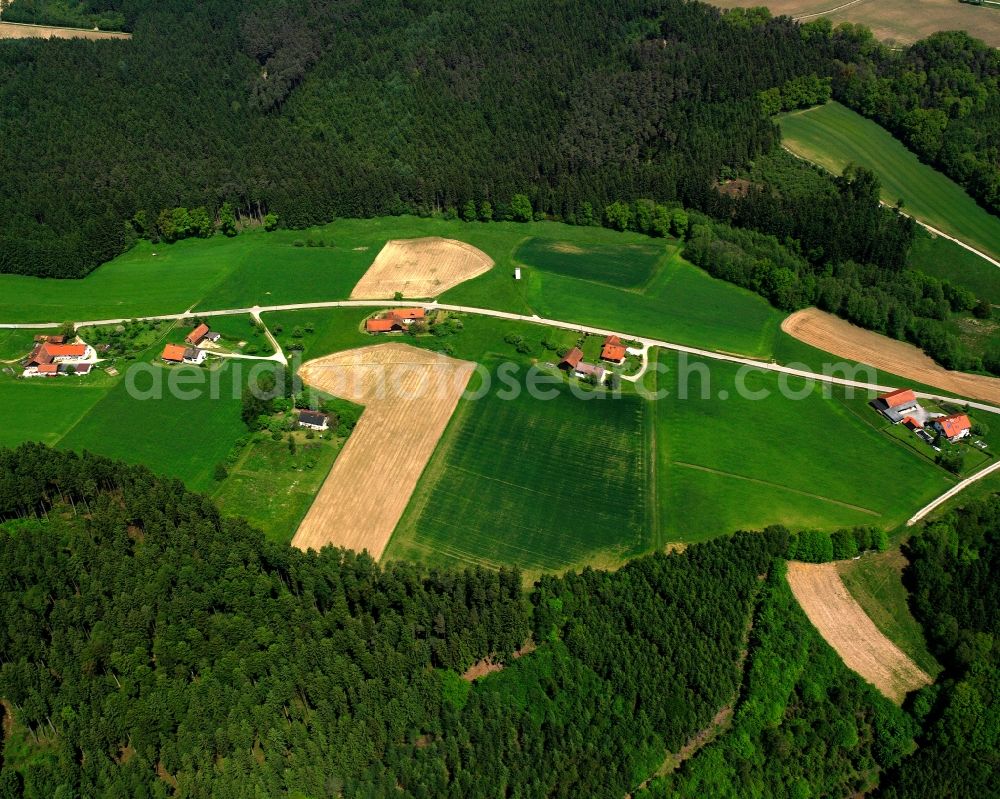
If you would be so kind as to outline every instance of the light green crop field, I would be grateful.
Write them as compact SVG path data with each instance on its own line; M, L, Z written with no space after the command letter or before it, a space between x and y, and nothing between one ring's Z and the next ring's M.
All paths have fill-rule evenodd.
M107 386L95 385L90 376L78 377L35 378L24 380L15 380L4 375L0 379L0 446L15 446L26 441L38 441L51 445L55 444L84 417L105 395Z
M884 201L893 204L901 198L904 202L904 210L930 225L1000 260L1000 220L986 212L957 184L930 166L924 164L898 140L876 123L835 102L783 115L778 118L784 143L793 152L838 174L850 163L869 168L880 177Z
M689 360L691 379L684 378L679 356L662 353L659 360L671 370L660 378L660 387L671 391L671 396L656 403L657 490L660 519L669 540L697 540L738 529L756 529L779 522L793 529L869 525L889 530L904 521L913 511L954 484L953 478L900 443L885 436L859 418L835 389L828 400L818 385L807 391L802 380L753 370L745 373L741 389L739 366ZM681 385L688 385L688 399L680 397ZM793 399L782 393L783 382L792 393Z
M654 541L647 521L648 460L643 417L649 407L634 394L617 400L577 398L561 385L548 402L527 395L505 400L492 390L484 399L463 401L423 476L409 508L390 543L385 558L415 558L436 563L453 561L494 565L517 563L529 574L591 563L615 563L654 547Z

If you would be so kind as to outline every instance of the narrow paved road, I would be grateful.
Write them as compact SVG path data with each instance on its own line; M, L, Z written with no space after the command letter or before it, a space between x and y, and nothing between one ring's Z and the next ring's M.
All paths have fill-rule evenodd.
M973 483L978 481L992 473L1000 469L1000 461L998 461L958 483L953 487L920 510L907 521L907 526L912 526L922 519L928 514Z

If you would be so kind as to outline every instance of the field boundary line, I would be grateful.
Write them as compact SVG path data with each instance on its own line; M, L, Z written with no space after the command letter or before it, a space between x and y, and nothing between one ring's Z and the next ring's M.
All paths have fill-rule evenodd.
M866 508L788 486L757 478L750 477L712 468L680 461L672 461L673 465L755 483L776 488L843 507L877 517L882 517L880 513Z

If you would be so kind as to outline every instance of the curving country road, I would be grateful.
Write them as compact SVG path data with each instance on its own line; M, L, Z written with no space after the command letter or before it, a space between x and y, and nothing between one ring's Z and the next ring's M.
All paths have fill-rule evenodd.
M616 335L623 339L640 342L645 348L655 347L696 356L707 359L727 362L830 384L880 392L890 391L898 387L860 381L805 369L800 369L771 362L693 347L676 343L578 323L490 309L433 302L419 303L429 309L439 309L525 322L601 336ZM180 313L138 317L81 321L74 323L77 329L91 326L123 324L131 320L154 321L174 321L195 316L202 318L233 315L249 315L260 322L261 313L346 307L411 307L418 301L374 300L339 300L211 310L188 310ZM1000 407L977 401L941 394L915 392L918 397L958 403L967 407L1000 415ZM47 329L60 327L61 322L43 323L0 323L0 329ZM269 359L285 361L279 345L265 325L265 330L277 353Z
M427 308L453 311L515 321L519 321L596 335L616 335L623 339L640 342L645 350L655 347L697 356L701 358L738 364L756 369L809 379L825 383L881 392L890 391L898 387L864 382L782 365L775 363L692 347L662 340L576 323L490 309L431 302L422 304ZM188 310L180 313L141 317L84 321L75 323L76 328L99 325L122 324L133 319L148 321L175 321L193 316L206 317L248 314L260 322L262 313L345 307L407 307L415 305L415 301L376 300L342 300L201 311ZM960 482L915 514L906 524L912 525L971 484L1000 468L1000 460ZM918 397L956 403L982 411L1000 414L1000 407L976 401L931 393L915 392ZM46 329L60 327L60 322L23 324L0 323L0 329ZM288 364L278 342L264 324L264 330L275 348L275 355L265 358Z

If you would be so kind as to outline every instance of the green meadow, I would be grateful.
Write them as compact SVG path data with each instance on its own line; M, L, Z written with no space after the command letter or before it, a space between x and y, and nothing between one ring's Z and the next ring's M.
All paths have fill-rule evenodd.
M223 513L242 517L263 531L268 538L284 543L289 542L330 470L345 440L335 435L330 441L319 437L309 439L303 430L292 434L297 445L294 452L289 448L287 435L276 441L261 434L240 452L235 462L228 470L228 477L220 483L211 497Z
M187 240L170 245L143 243L79 281L57 281L0 274L0 321L20 322L120 318L171 313L345 299L388 239L439 236L470 242L494 259L497 268L444 294L441 301L558 318L765 358L771 355L782 315L758 296L709 276L680 258L677 243L594 227L576 227L555 223L474 223L407 217L362 220L342 220L306 231L247 231L232 239ZM522 266L524 280L513 280L513 267ZM312 241L316 246L295 246Z
M237 438L247 432L240 416L239 386L232 373L235 364L228 362L207 368L184 366L169 367L154 363L148 365L145 375L136 379L133 384L139 393L133 396L128 379L120 379L76 426L59 441L59 446L78 451L86 450L109 457L147 466L157 473L181 479L193 490L208 491L213 485L213 470L216 464L224 461ZM179 391L169 390L173 383Z
M15 446L26 441L37 441L53 445L84 418L103 397L108 389L104 385L95 385L90 376L82 377L33 378L29 380L15 380L6 375L0 375L0 446Z
M885 436L858 414L838 389L808 388L803 380L720 363L689 359L685 371L678 356L661 352L660 362L670 370L660 377L659 386L671 394L656 404L657 495L660 520L669 540L693 541L739 529L753 529L780 522L794 529L868 525L890 530L906 520L913 511L950 487L955 479L902 443ZM791 393L789 399L781 391L783 383ZM868 398L857 392L860 405Z
M891 204L903 199L905 211L930 225L975 247L1000 260L1000 220L986 212L957 184L933 168L923 163L897 139L876 123L835 102L778 117L784 143L794 153L839 174L850 162L871 169L881 179L883 200Z

